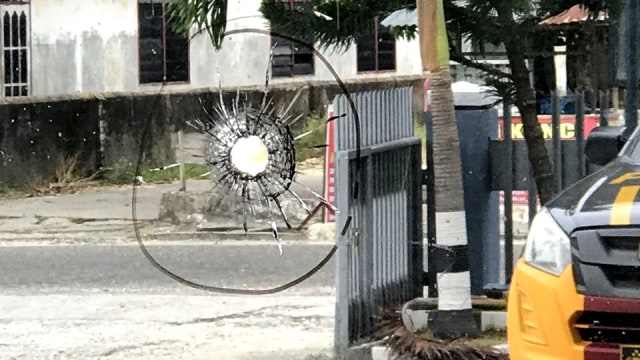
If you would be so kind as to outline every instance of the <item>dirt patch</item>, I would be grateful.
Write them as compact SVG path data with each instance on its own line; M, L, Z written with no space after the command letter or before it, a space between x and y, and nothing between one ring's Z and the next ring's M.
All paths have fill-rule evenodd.
M468 338L456 340L454 343L464 344L475 347L490 347L507 343L507 334L505 330L492 330L483 331L478 337L474 338Z
M302 171L309 170L318 170L322 171L324 168L324 164L325 160L324 157L318 157L316 158L312 158L302 161L297 164L297 168Z

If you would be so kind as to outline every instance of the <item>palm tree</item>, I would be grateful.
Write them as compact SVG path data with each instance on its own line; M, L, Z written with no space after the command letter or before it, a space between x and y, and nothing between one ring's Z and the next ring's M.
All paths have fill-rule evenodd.
M466 217L464 200L462 170L460 154L460 143L456 121L452 89L452 79L449 70L449 49L442 0L417 0L418 18L422 66L425 75L430 77L432 96L431 110L433 117L433 150L435 189L435 198L427 201L435 201L436 217L436 243L451 250L456 249L455 254L467 251ZM470 288L470 275L467 267L458 272L443 271L437 274L438 310L429 322L429 327L436 337L459 337L463 335L475 336L479 331L472 315Z

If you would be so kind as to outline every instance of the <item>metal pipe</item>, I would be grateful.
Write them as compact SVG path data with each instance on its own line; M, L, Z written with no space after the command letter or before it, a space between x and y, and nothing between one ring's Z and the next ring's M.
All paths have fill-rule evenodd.
M580 92L576 98L576 111L575 130L576 144L578 151L577 155L578 161L580 179L586 176L586 161L584 152L585 148L584 139L584 112L585 108L584 93ZM600 121L602 122L602 117Z
M636 25L637 19L637 0L626 0L624 12L625 18L625 26L627 54L625 58L626 78L625 117L626 128L625 135L629 136L633 131L637 125L638 120L637 107L637 89L638 85L637 53L637 43L636 45L637 35Z
M186 189L186 183L185 168L184 159L183 136L183 131L179 130L177 134L178 149L179 157L178 162L179 160L179 169L180 181L181 185L179 190L185 193Z
M529 227L530 227L537 212L537 189L535 181L533 167L529 163L529 168L528 189L528 223Z
M610 97L609 91L605 92L600 91L600 95L599 99L600 105L600 126L608 126L608 113Z
M514 177L513 164L513 147L512 126L511 105L505 101L503 114L504 138L504 142L506 149L505 163L507 164L507 175L504 188L504 209L505 221L504 225L505 239L504 252L505 260L505 280L507 284L510 283L513 269L513 202L512 198Z
M552 92L552 136L553 154L554 176L557 186L557 190L562 190L563 186L562 175L562 157L560 137L560 118L561 114L560 105L560 99L556 92Z
M436 218L435 195L435 179L433 149L433 120L431 111L426 111L426 117L427 133L426 140L427 144L426 149L427 152L426 157L427 167L426 172L427 176L426 181L427 213L427 239L428 291L428 296L435 299L438 295L437 282L437 269L435 256L436 244Z

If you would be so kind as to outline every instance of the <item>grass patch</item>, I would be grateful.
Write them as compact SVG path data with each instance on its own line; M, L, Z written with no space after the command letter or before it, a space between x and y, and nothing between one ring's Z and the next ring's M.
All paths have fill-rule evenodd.
M322 116L315 114L304 120L304 126L293 135L296 137L306 134L296 142L296 161L298 162L306 160L310 158L315 158L324 156L325 151L325 147L318 147L316 146L326 144L326 119Z
M179 165L168 169L164 169L155 171L151 171L150 169L144 169L140 174L146 182L172 182L180 179L180 174ZM206 174L210 171L206 165L198 164L185 164L185 178L190 179L206 179L207 177L202 175Z
M136 176L136 164L122 160L112 166L109 170L105 172L103 182L110 184L124 185L133 183ZM159 169L149 166L144 166L141 171L137 175L142 177L146 183L166 183L176 181L180 179L180 171L179 166L163 169ZM196 164L185 164L185 177L188 179L206 179L202 175L210 171L206 165Z
M427 160L425 159L426 155L426 137L427 133L425 125L420 123L415 123L414 128L414 136L420 138L422 147L421 156L424 159L423 162Z
M492 329L482 332L477 338L469 338L456 340L463 342L468 345L479 347L487 347L499 345L507 343L507 335L506 330Z
M159 182L172 182L180 179L180 166L176 166L171 168L153 171L150 169L144 169L139 173L146 182L158 183ZM184 164L184 176L188 179L206 179L206 176L201 176L209 172L209 168L205 165L197 164Z
M123 160L118 162L111 167L101 172L99 177L97 176L89 180L77 178L77 181L71 181L67 179L68 182L60 183L35 178L21 185L9 187L0 182L0 199L14 199L46 195L56 195L73 193L88 188L106 187L114 185L132 185L136 176L135 164ZM142 176L144 183L171 183L180 180L180 173L179 166L153 171L151 166L145 166L137 176ZM205 180L209 178L203 175L209 172L207 165L191 164L185 164L185 175L186 179ZM81 224L87 221L84 219L80 219L70 218L69 221L76 224ZM52 176L50 180L58 180L58 176ZM56 187L51 185L56 183Z

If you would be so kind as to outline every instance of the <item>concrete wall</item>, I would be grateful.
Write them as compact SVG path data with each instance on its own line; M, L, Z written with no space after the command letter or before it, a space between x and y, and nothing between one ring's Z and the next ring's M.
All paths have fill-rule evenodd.
M157 85L140 85L138 81L138 39L137 0L31 0L32 81L32 95L39 96L94 92L130 92L159 89ZM206 35L202 34L193 39L190 49L190 84L180 84L168 85L173 89L189 89L218 86L218 71L225 87L256 86L264 83L270 48L270 36L255 34L239 34L226 38L222 51L215 51ZM380 74L358 74L355 45L344 52L328 51L322 53L344 80L367 79L389 79L404 75L417 75L421 73L420 55L417 41L397 40L396 56L397 71ZM258 11L261 0L229 0L228 29L249 28L268 29L268 24ZM316 59L315 75L272 79L273 84L283 83L332 80L331 74L321 61Z
M201 103L208 109L218 102L219 93L205 89L197 91L189 90L174 90L161 93L151 92L112 93L98 96L87 94L53 97L4 98L0 100L0 186L15 186L34 180L55 181L55 170L59 167L61 159L77 156L79 161L78 171L88 176L101 167L111 167L117 164L137 161L142 142L144 162L154 166L171 164L175 159L175 151L172 147L172 136L179 130L194 131L186 122L194 118L206 116ZM342 91L335 82L309 82L290 113L304 114L325 112L327 103ZM403 77L384 82L353 81L346 84L351 92L398 86L414 86L414 113L417 119L421 119L423 90L421 77ZM295 95L299 85L274 85L271 93L276 104L288 104ZM256 87L243 90L250 98L262 99L262 87ZM227 104L236 94L236 90L230 89L224 92ZM148 126L146 135L143 139L143 129Z

